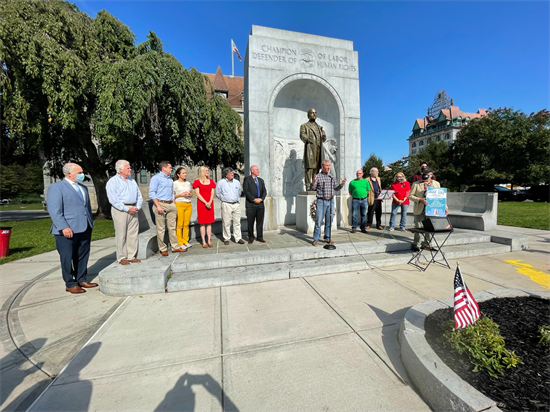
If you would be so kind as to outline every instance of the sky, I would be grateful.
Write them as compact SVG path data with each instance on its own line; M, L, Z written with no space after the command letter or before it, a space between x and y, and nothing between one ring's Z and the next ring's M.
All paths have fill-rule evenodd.
M373 152L387 164L408 155L408 141L415 119L424 117L438 90L444 89L463 112L475 112L480 108L510 107L529 113L549 108L550 38L550 1L337 1L281 1L111 1L80 0L75 2L78 8L94 18L99 10L106 10L132 29L138 43L144 41L150 29L163 41L165 51L173 54L185 68L194 67L202 73L215 73L219 65L225 75L231 74L231 39L233 39L244 59L251 27L257 25L343 39L352 41L359 57L359 72L361 115L361 156L363 163ZM244 76L244 64L235 57L235 75Z

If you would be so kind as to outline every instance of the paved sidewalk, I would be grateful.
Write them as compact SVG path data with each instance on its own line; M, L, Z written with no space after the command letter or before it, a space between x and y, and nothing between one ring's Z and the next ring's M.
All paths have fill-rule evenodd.
M0 266L1 321L0 406L1 410L26 410L75 354L79 354L35 405L34 410L234 410L247 411L270 410L387 410L428 411L428 407L410 386L399 356L397 329L408 307L425 300L451 297L454 271L433 265L424 273L406 265L339 274L191 291L118 298L104 296L96 289L81 295L70 295L64 291L56 251ZM523 233L530 236L530 248L525 251L463 259L460 264L471 292L502 287L529 290L550 290L550 232L499 226L499 230ZM114 238L93 242L90 263L90 279L114 260Z

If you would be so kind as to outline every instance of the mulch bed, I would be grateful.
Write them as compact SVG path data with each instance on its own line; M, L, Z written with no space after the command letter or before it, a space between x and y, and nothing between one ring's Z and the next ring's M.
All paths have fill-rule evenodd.
M505 375L494 378L484 371L473 373L473 366L465 355L460 355L443 346L438 340L446 323L453 320L453 308L438 310L427 317L425 323L426 339L438 356L459 376L479 391L496 402L498 407L505 411L550 411L550 348L539 344L538 326L550 325L550 300L531 297L519 297L517 298L496 298L479 303L480 311L500 326L499 330L505 341L505 347L509 350L514 350L524 364L505 370Z

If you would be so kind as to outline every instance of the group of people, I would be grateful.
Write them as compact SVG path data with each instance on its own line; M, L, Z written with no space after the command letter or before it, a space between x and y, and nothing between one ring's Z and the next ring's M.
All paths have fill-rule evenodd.
M405 175L401 172L396 173L395 179L389 188L392 192L392 204L389 231L395 231L397 214L400 209L401 215L399 226L400 231L406 232L406 216L410 201L414 201L414 224L416 228L422 227L422 221L426 219L425 210L427 204L426 193L428 186L440 187L433 173L427 162L421 162L419 166L419 172L413 175L410 182L406 180ZM382 199L378 198L382 189L377 167L372 167L370 171L370 175L367 179L363 179L363 170L359 169L356 174L356 178L349 183L349 193L352 198L352 226L351 233L355 233L358 226L358 215L360 215L359 229L365 234L371 227L374 215L376 219L376 229L383 230L381 222L382 208ZM426 249L431 249L430 242L432 236L426 235L426 244L420 245L420 234L414 233L413 250L420 251L421 246Z
M160 171L150 179L149 196L153 204L159 252L164 256L168 256L168 247L164 239L167 231L172 252L186 252L191 246L189 239L189 227L192 211L192 197L196 197L198 221L203 248L213 247L211 240L211 225L215 219L213 203L215 196L221 201L221 209L224 245L228 245L232 236L237 244L244 244L241 233L241 216L240 202L241 193L246 199L246 214L248 225L248 243L263 242L264 201L267 195L265 183L259 176L261 170L255 165L250 168L250 175L244 178L242 189L231 168L223 169L223 178L217 184L210 178L209 167L200 166L198 177L192 184L186 180L187 174L185 168L179 167L172 178L172 166L167 160L159 163ZM82 168L76 163L68 163L63 167L64 179L49 186L47 196L47 203L52 222L50 233L54 235L56 246L60 256L62 275L69 293L80 293L99 285L87 281L87 266L90 249L91 234L94 224L88 190L83 184L84 176ZM118 160L115 166L117 174L107 181L106 189L115 229L117 262L122 265L141 263L138 254L139 211L144 203L137 184L131 176L132 170L128 160ZM406 231L406 214L410 201L414 202L414 227L419 227L425 218L426 192L429 186L440 187L427 163L420 164L420 172L412 176L412 187L401 172L397 173L390 188L393 192L391 220L389 230L394 230L397 213L401 209L400 230ZM381 230L382 200L378 199L382 187L377 168L371 168L369 178L364 179L362 169L357 171L356 177L349 185L349 193L352 197L352 234L360 227L361 232L367 232L376 217L376 228ZM331 226L333 221L335 193L343 188L346 179L337 180L330 172L331 161L323 160L319 174L313 176L309 189L315 191L317 200L313 245L318 246L321 234L321 227L324 222L324 241L332 245ZM426 237L427 244L420 245L420 235L415 233L413 249L419 251L421 246L430 250L430 237Z

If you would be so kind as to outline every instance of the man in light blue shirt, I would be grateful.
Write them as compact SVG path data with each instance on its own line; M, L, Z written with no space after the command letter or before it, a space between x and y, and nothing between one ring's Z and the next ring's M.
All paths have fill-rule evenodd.
M158 164L161 171L151 178L149 189L149 196L154 204L153 208L157 232L157 243L162 256L168 256L167 246L164 241L165 231L168 231L172 252L186 252L187 248L183 245L179 245L176 233L177 208L174 202L173 180L170 176L172 169L171 164L167 161L163 161Z
M236 243L243 244L245 243L241 235L241 212L239 199L241 194L241 186L239 181L234 178L234 171L230 168L225 168L222 172L224 178L217 183L215 191L216 197L222 202L221 207L224 245L228 245L231 238L231 224L233 221L233 234Z
M140 263L140 259L137 258L138 248L139 220L138 213L141 208L143 200L141 193L135 180L130 177L132 170L128 161L122 159L117 161L115 167L117 174L109 179L106 186L107 195L111 206L111 213L115 229L115 236L117 248L117 262L123 265L127 265L131 263Z

